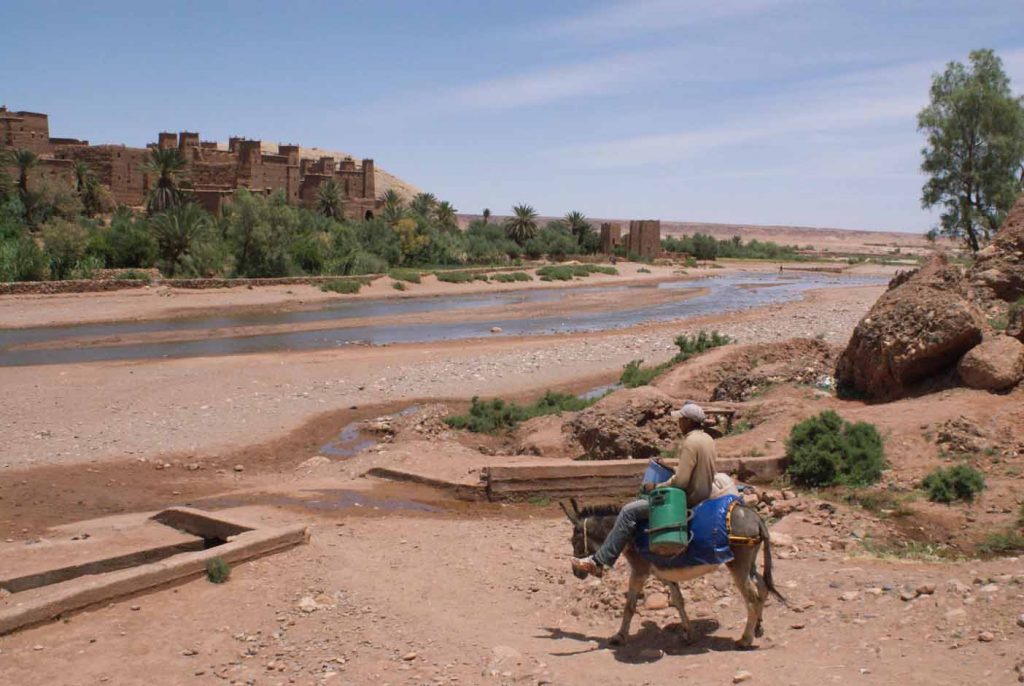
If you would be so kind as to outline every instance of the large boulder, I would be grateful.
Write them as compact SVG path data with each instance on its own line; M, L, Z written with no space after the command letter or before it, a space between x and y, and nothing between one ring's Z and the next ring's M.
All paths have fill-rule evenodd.
M1024 376L1024 344L1012 337L1000 335L987 340L970 350L961 360L958 366L958 373L964 384L972 388L993 391L999 391L1011 388L1021 381Z
M667 448L679 435L678 424L668 415L678 403L662 392L649 386L618 391L604 398L591 407L581 412L567 423L569 431L583 449L586 456L592 459L619 459L632 458L643 459L657 456L663 448Z
M971 280L973 284L989 291L996 297L1007 302L1013 302L1024 296L1024 194L1017 201L1003 222L991 244L979 252L971 272Z
M917 383L952 369L963 355L981 341L987 324L980 310L973 304L963 272L940 253L906 280L897 283L882 295L865 318L860 321L836 366L836 381L841 391L858 393L875 400L889 400L905 394Z

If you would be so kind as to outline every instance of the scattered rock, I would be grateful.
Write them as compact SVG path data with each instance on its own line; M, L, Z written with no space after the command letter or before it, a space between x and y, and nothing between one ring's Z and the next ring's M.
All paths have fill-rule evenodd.
M319 606L311 596L303 596L297 604L298 609L307 614L312 613L319 609Z
M1014 302L1024 294L1024 262L1020 257L1024 252L1024 198L1019 198L1002 223L991 244L979 252L971 272L972 283L988 292L993 296L1007 302Z
M840 595L840 600L847 602L855 600L859 597L859 591L847 591Z
M243 472L245 468L244 465L240 464L236 464L233 468L235 472Z
M914 600L917 596L916 592L908 589L905 589L900 592L900 599L906 602Z
M678 424L668 416L675 404L671 398L655 388L645 386L640 388L624 390L610 395L580 413L567 424L569 430L591 459L621 459L627 457L641 459L655 457L674 440L679 437Z
M661 593L651 593L645 598L644 607L649 610L661 610L669 607L669 598L667 594Z
M1023 628L1024 628L1024 614L1020 614L1017 618L1017 626Z
M978 634L978 641L983 642L990 642L994 641L995 637L993 633L989 631L983 631Z
M957 368L960 378L968 387L982 390L997 391L1013 388L1024 376L1024 343L1005 335L998 335L983 342L969 351L961 360Z
M415 660L418 656L416 652L409 652L404 655L403 654L402 660L405 661L411 661Z
M496 326L492 327L491 326L490 332L493 334L499 334L503 332L503 328Z
M751 672L744 670L740 670L735 673L733 677L733 683L736 684L744 682L751 680L753 676Z
M933 583L923 583L916 588L916 595L931 595L935 593L936 587Z

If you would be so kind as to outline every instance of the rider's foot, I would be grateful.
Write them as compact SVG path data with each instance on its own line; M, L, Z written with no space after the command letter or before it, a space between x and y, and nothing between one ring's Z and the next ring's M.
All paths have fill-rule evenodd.
M598 577L602 577L604 570L603 566L594 559L592 555L582 558L572 558L572 570L577 573L589 574Z

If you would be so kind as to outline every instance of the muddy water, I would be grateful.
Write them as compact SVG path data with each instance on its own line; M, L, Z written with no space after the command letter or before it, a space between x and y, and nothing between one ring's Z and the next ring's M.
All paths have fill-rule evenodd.
M392 324L373 326L345 326L346 320L368 317L399 317L406 314L449 311L527 303L556 301L565 297L565 290L549 289L399 300L369 300L332 303L320 309L298 312L253 314L224 317L0 330L0 366L6 366L231 355L236 354L327 349L356 344L374 344L445 341L489 336L492 327L500 327L505 335L539 335L566 332L587 332L623 328L644 323L731 312L794 300L810 289L882 284L883 279L846 277L818 274L792 275L744 274L658 284L657 288L686 291L696 286L708 289L704 295L603 312L569 310L557 316L460 322ZM211 339L98 346L76 346L68 339L119 336L141 333L195 331L199 335L206 330L259 325L279 325L325 321L338 322L336 328ZM576 292L605 294L610 300L627 299L635 287L611 286L580 289ZM69 346L49 349L20 349L16 346L69 340Z

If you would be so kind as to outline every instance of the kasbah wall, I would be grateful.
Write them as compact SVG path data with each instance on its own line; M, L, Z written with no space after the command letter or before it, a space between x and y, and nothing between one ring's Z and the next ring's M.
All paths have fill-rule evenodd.
M153 148L178 148L188 162L185 177L190 183L197 202L216 215L236 190L243 187L257 193L268 194L278 190L284 191L290 203L315 204L320 184L333 178L343 195L345 216L350 219L371 218L383 203L376 198L373 159L364 159L359 166L350 157L339 161L327 156L314 160L299 157L299 145L279 145L276 154L264 152L260 140L230 137L226 150L215 142L201 140L197 132L159 133L156 142L145 148L133 148L122 145L91 145L85 140L49 137L48 114L8 110L7 106L0 106L0 148L31 150L39 156L39 163L31 172L30 183L74 185L73 166L75 161L84 161L98 180L110 189L115 202L135 207L141 206L153 181L142 170Z

